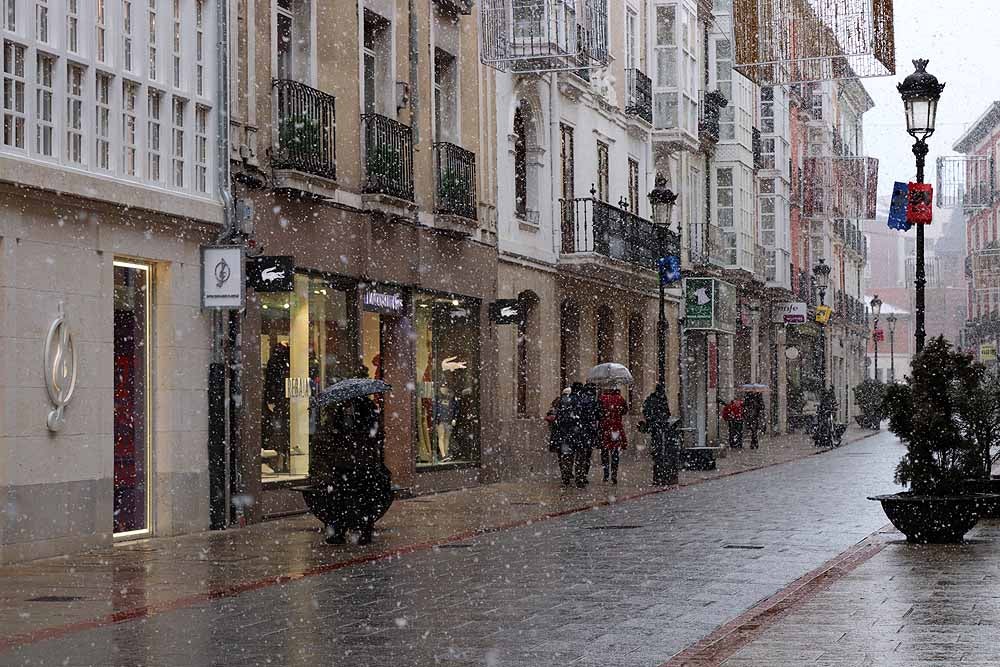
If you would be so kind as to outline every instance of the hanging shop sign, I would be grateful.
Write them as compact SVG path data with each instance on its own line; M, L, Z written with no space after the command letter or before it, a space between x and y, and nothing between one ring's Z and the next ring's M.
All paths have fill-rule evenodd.
M884 342L885 338L884 329L875 329L873 332L873 339L877 342Z
M242 246L201 246L201 281L202 307L208 309L242 309L245 304L244 251Z
M660 284L667 285L680 281L682 277L680 262L680 257L675 255L671 255L657 259L657 261Z
M294 292L294 256L259 256L246 258L247 285L257 292Z
M832 312L832 308L827 306L820 305L816 307L816 314L815 318L817 323L822 324L826 324L829 320L831 316Z
M772 322L778 324L800 324L805 322L807 318L807 307L805 302L786 302L774 304L772 315Z
M365 311L394 316L403 316L405 312L405 300L401 292L383 287L370 286L363 289L362 296L362 306Z
M907 222L914 224L930 224L932 221L933 205L933 185L926 183L908 183L908 197Z
M518 324L522 321L521 302L516 299L500 299L490 304L490 319L496 324Z
M736 288L731 284L712 278L686 278L684 282L685 306L685 315L684 328L691 330L711 330L727 333L736 333L737 307Z
M979 349L979 358L981 362L997 361L997 346L993 343L983 343Z
M64 425L64 410L71 400L74 393L78 371L78 363L73 336L66 319L62 303L60 302L57 316L51 324L44 345L44 365L46 389L53 408L48 414L46 422L48 429L53 432L58 432Z

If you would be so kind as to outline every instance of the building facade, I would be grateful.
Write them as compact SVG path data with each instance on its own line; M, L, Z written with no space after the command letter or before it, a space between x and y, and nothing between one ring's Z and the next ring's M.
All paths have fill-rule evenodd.
M200 245L216 240L224 215L218 191L215 138L218 121L215 2L200 0L55 4L7 0L0 29L3 51L3 128L0 140L0 336L2 417L0 421L0 485L7 503L0 535L0 562L42 557L110 544L112 540L204 530L209 526L206 391L211 348L209 319L200 309Z

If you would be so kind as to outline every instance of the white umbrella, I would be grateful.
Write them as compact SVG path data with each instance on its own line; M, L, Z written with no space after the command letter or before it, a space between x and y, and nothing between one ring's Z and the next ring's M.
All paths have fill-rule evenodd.
M623 365L616 363L604 363L593 367L587 374L587 381L599 385L610 385L621 384L630 385L634 384L634 379L630 371Z

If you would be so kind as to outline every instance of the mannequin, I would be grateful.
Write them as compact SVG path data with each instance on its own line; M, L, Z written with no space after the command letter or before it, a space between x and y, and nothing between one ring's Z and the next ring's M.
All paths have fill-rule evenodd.
M434 404L434 420L436 424L437 436L437 449L440 462L451 461L451 456L449 455L451 434L458 414L458 399L451 391L447 385L442 385L439 390L437 398Z

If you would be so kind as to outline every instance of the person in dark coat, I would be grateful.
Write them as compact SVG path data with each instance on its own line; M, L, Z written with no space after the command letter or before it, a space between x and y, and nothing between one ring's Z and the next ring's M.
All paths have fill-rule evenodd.
M571 414L571 388L567 387L553 402L545 418L549 425L549 451L556 454L559 465L562 486L567 487L571 484L573 476L573 452L570 440L574 426L567 421L573 421L567 416ZM565 402L565 406L560 420L560 409Z
M750 435L750 449L758 449L758 440L761 430L764 417L764 405L762 396L758 393L751 393L746 397L743 408L744 424Z
M672 425L670 409L663 385L657 384L653 392L645 399L642 412L643 420L640 426L640 431L650 434L650 451L653 461L653 485L664 486L672 483L676 483L676 479L671 480L671 473L676 474L678 462L675 457L679 454L678 449L679 445L676 441L677 434Z
M577 487L582 488L589 484L589 473L593 449L599 446L600 426L603 411L597 395L597 387L589 383L581 386L578 395L576 411L580 422L580 438L576 443L575 474Z
M384 439L378 405L369 397L365 396L321 408L317 430L311 442L310 473L313 488L328 495L326 506L332 509L329 515L318 517L327 524L327 543L340 544L345 542L348 529L360 532L358 544L368 544L372 541L374 523L385 513L392 501L391 475L384 463Z

